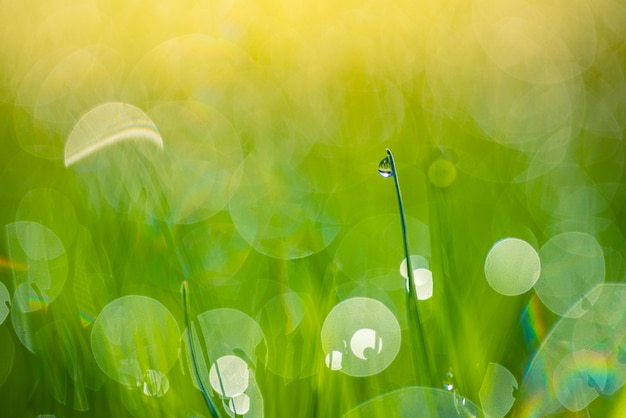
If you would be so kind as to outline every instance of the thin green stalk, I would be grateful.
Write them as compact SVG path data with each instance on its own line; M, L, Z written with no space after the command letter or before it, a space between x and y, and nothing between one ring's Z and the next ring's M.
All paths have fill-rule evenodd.
M199 384L208 408L213 418L219 418L219 415L211 399L207 389L200 377L198 370L198 364L192 336L192 329L190 325L189 314L188 284L184 279L181 285L181 291L184 314L184 319L185 325L188 331L187 336L192 362L192 368L196 380Z
M379 173L385 177L393 177L395 185L399 208L402 232L404 253L406 258L408 278L408 285L406 295L406 300L407 318L411 343L416 377L419 381L419 376L425 375L425 386L432 386L432 374L430 364L430 358L424 337L419 310L418 301L409 249L407 226L399 181L394 159L391 150L387 149L387 157L381 162L381 166L387 161L389 167L379 167Z
M181 292L184 315L184 322L187 329L187 340L189 345L194 376L199 384L206 404L212 417L219 418L219 415L206 387L200 377L198 366L197 356L193 342L191 323L189 316L190 311L188 294L189 294L188 280L190 271L189 258L185 252L180 250L179 246L176 245L170 223L165 221L160 221L161 228L167 243L174 251L176 255L182 271L184 280L181 283ZM161 205L167 220L171 220L171 209L164 194L161 194ZM221 385L221 377L218 370L218 375Z

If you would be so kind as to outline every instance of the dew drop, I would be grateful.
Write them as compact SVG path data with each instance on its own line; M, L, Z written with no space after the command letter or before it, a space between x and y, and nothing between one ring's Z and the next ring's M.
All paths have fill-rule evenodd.
M391 163L389 156L387 156L381 160L378 166L378 171L380 175L386 178L388 178L392 176L393 175L393 171Z
M443 388L448 391L452 391L455 389L454 384L454 375L451 371L447 371L445 375L442 384L443 382Z

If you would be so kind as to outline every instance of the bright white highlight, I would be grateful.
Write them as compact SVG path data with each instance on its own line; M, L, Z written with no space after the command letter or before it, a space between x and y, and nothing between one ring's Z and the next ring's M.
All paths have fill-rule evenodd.
M218 359L211 367L209 373L209 380L212 387L216 392L222 396L231 397L236 397L242 394L248 388L249 382L249 372L248 367L245 361L238 357L233 355L226 355Z
M532 288L539 278L541 271L541 264L539 256L537 252L530 244L523 240L516 238L505 238L495 243L490 250L486 257L484 270L487 281L492 288L499 293L508 296L520 295L526 292Z
M383 343L382 338L377 337L376 331L368 328L364 328L355 332L350 341L350 348L354 355L363 360L368 360L365 351L367 349L373 350L377 354L381 354Z
M141 109L129 104L118 102L112 102L103 104L92 109L80 118L69 135L65 146L64 155L65 166L68 167L98 151L113 144L132 139L150 141L163 150L163 141L157 128L153 122Z

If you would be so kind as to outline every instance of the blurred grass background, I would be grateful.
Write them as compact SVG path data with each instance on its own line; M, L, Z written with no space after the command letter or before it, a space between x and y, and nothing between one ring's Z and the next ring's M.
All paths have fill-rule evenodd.
M433 273L433 297L420 303L424 330L441 390L448 371L453 371L455 391L480 407L479 392L490 362L505 366L521 384L559 315L547 308L533 290L514 297L499 295L485 281L484 260L492 244L505 237L522 238L538 250L555 235L578 231L594 237L602 249L605 271L595 282L624 282L624 135L626 124L626 6L620 1L394 1L299 2L279 1L28 1L0 0L0 224L2 228L0 279L7 289L6 306L11 312L1 325L0 395L2 416L210 416L191 377L182 336L175 364L168 364L169 391L160 397L146 396L140 388L129 389L104 372L92 346L94 322L107 304L129 294L157 299L184 331L180 283L189 280L192 316L218 308L238 309L260 325L266 340L246 353L263 401L264 416L340 416L366 400L421 382L412 372L410 346L405 337L394 361L379 374L358 378L328 369L319 335L326 316L337 303L358 296L379 300L394 313L405 332L404 283L398 269L403 258L397 202L391 182L376 174L387 147L394 151L404 195L412 253L425 257ZM36 222L56 234L67 257L68 274L52 273L49 280L62 290L53 299L33 302L31 313L20 312L15 298L20 268L6 228L15 222ZM78 164L66 167L65 144L80 120L89 111L109 101L127 103L140 109L159 132L164 149L133 137L94 152ZM580 412L568 411L561 405L549 412L558 416L622 416L626 408L622 389L596 398ZM152 345L156 357L165 356L164 330L137 328L136 346ZM520 396L510 416L543 416L542 399ZM235 349L218 333L207 344L217 352ZM622 363L607 363L608 371L623 379ZM87 145L106 138L96 135L81 137ZM572 292L586 293L592 286L584 283ZM274 298L296 293L289 303Z

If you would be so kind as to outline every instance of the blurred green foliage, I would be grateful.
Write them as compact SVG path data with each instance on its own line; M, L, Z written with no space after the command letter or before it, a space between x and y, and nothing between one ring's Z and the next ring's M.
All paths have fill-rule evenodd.
M112 417L137 416L210 417L199 388L206 386L222 417L249 406L248 416L408 416L483 414L494 416L623 416L626 346L624 133L626 126L626 9L617 1L415 1L288 2L279 0L203 2L193 0L53 2L3 0L0 11L0 303L0 416ZM393 150L401 178L411 252L433 278L433 297L419 301L424 336L435 374L434 388L415 387L428 380L414 368L401 265L404 257L395 190L376 171L387 147ZM542 271L533 290L506 297L484 277L488 250L505 237L523 239L526 254L539 254ZM521 276L527 259L516 253L498 260L499 281ZM190 330L186 328L180 290L182 280L189 282ZM194 376L190 343L199 354ZM342 317L325 321L338 305Z

